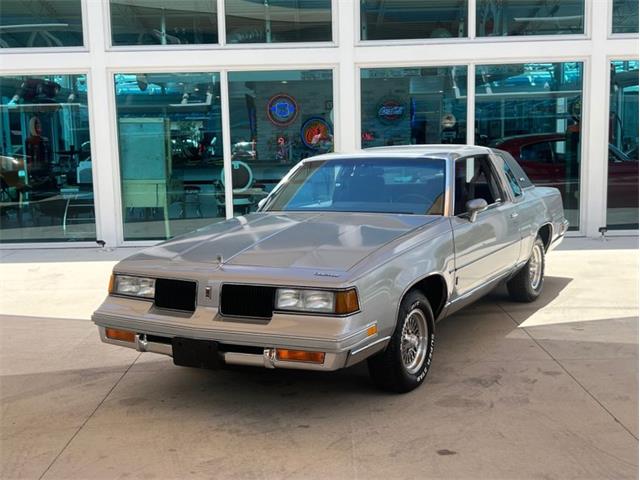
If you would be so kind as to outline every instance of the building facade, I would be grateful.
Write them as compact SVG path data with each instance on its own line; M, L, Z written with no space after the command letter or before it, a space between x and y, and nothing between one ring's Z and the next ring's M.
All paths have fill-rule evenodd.
M598 236L603 227L611 234L638 233L638 0L147 0L2 0L0 7L0 248L93 245L101 239L109 246L150 244L222 219L251 212L293 165L305 157L330 151L347 152L371 146L430 143L473 143L493 146L511 152L535 183L560 188L573 235Z

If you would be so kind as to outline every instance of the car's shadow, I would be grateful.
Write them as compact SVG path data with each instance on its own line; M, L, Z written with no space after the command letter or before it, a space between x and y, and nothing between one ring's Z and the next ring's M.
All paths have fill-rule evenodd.
M230 366L214 371L177 367L173 366L170 358L148 357L134 365L130 373L135 376L146 371L148 378L162 376L161 387L148 379L137 386L140 395L145 385L152 390L162 389L164 393L155 391L153 395L184 396L190 392L195 396L189 403L194 406L193 400L203 394L208 408L220 392L225 392L225 398L232 398L234 402L254 402L257 395L264 402L273 404L287 400L303 401L308 405L325 402L329 398L334 400L340 396L353 400L353 396L360 397L390 395L377 389L369 378L366 362L334 372L315 372L299 370L276 369ZM505 312L512 308L527 308L519 314L522 319L551 303L570 282L571 278L547 277L543 294L535 303L521 304L511 302L505 287L499 287L484 298L438 323L437 346L433 368L438 368L438 353L443 352L444 361L461 357L470 343L480 351L484 349L483 343L495 347L496 342L515 342L508 338L510 332L518 328L518 323ZM483 322L490 326L484 335L477 335L478 328L482 329ZM509 362L510 358L504 358L504 362ZM461 349L458 355L455 349Z

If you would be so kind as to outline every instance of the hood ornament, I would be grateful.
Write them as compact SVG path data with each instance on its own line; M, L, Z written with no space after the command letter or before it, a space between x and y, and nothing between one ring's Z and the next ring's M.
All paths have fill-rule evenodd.
M220 266L221 268L224 263L224 259L222 255L221 254L217 254L219 255L216 255L216 261L217 261L219 266Z

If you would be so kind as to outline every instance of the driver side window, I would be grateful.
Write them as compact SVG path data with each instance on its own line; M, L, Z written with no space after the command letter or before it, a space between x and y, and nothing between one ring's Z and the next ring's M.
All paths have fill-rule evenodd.
M479 156L475 157L469 157L456 160L455 165L455 182L454 215L466 214L466 203L471 200L480 198L485 200L489 206L490 205L502 202L504 197L499 181L487 156Z

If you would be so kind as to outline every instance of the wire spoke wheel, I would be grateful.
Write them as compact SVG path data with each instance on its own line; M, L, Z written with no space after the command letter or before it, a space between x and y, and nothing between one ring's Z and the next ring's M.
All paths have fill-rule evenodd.
M529 263L529 279L532 290L537 290L540 285L542 279L543 255L542 249L539 244L535 244L532 253Z
M423 312L418 307L409 312L404 321L402 329L400 349L401 356L404 367L409 374L415 374L422 366L427 352L428 334L427 320Z

